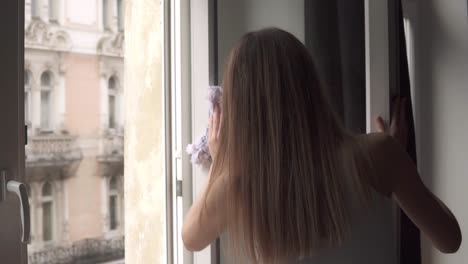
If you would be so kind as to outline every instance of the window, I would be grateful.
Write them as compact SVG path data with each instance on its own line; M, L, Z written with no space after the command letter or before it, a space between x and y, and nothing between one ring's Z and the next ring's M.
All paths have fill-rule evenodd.
M50 121L51 113L51 100L52 80L51 73L49 72L45 72L41 75L41 79L40 106L40 126L42 130L49 130L51 127Z
M122 116L123 98L124 54L122 34L117 34L117 0L26 0L0 8L0 12L5 20L0 26L1 32L14 32L19 28L24 28L24 42L19 35L4 40L12 45L2 45L3 58L11 67L5 67L6 74L0 76L1 83L6 87L0 89L0 99L11 98L12 104L4 104L6 111L0 111L3 135L0 140L11 154L13 160L5 165L12 168L23 167L25 172L21 177L14 175L14 179L30 184L32 188L31 205L31 232L33 236L27 252L30 263L123 263L125 254L123 192L109 199L109 176L117 176L119 191L123 191L123 120ZM12 241L12 247L18 248L3 262L16 263L22 262L12 258L20 252L19 230L0 230L5 241ZM30 120L30 129L25 133L23 126L18 126L17 122L25 122L19 112L23 106L23 99L18 103L17 99L23 96L20 92L26 91L25 106L26 114L25 118ZM115 98L111 98L112 119L119 130L108 129L109 98L108 94L109 80L111 76L110 87L116 90ZM106 22L112 32L103 30L103 14ZM27 146L22 145L18 137L27 136ZM90 47L90 51L83 55L83 47ZM24 79L24 88L22 83L17 80L17 75ZM25 4L24 20L18 12L22 12ZM0 208L2 217L9 215ZM14 151L12 142L19 146ZM106 13L102 10L104 4Z
M49 0L48 6L49 8L49 21L54 22L58 22L58 15L59 9L58 4L59 6L59 1L57 0Z
M118 27L119 31L124 31L124 15L125 17L124 10L124 1L122 0L117 0L117 11Z
M112 232L112 230L116 230L118 227L118 216L119 210L118 206L119 200L118 202L119 197L118 192L118 182L117 177L113 176L109 181L109 228Z
M24 108L25 120L25 124L28 125L30 124L30 103L29 103L31 84L31 74L29 71L25 71L24 74L24 86L25 90L24 97Z
M51 241L53 238L53 187L51 183L47 182L43 184L41 196L42 194L42 237L43 241Z
M103 20L103 24L104 30L110 30L110 20L111 16L110 11L110 0L103 0L102 13Z
M108 105L109 103L108 124L109 128L116 128L116 95L117 97L116 84L117 82L115 77L113 76L109 78L108 85Z
M32 18L40 18L40 0L31 0L31 14Z

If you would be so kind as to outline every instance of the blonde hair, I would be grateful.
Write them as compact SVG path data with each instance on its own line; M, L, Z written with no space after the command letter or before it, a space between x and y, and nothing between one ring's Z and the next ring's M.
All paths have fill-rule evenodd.
M226 172L225 204L219 204L227 208L227 228L230 244L235 253L245 255L251 263L276 263L312 255L319 249L341 245L350 231L350 201L348 193L353 192L364 201L369 201L371 196L369 170L368 164L354 137L345 131L326 97L316 73L312 59L303 44L288 32L274 28L247 33L230 53L223 81L222 115L218 154L213 164L213 176ZM345 151L350 160L343 159ZM209 188L215 179L210 179Z

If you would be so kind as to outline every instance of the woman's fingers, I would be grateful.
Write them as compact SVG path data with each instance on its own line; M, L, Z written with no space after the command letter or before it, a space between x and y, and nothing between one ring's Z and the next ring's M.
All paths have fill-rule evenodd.
M378 116L375 121L376 127L378 132L386 132L386 126L384 121L381 116Z

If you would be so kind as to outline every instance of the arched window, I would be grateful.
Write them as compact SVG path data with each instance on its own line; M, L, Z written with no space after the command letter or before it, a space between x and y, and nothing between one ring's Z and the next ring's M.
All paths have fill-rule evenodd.
M34 18L40 18L40 0L31 0L31 17Z
M42 215L42 237L43 241L51 241L53 238L53 216L54 212L53 207L54 203L53 198L53 186L49 181L43 184L41 192Z
M110 178L109 183L109 229L111 230L115 230L118 228L119 220L119 196L118 185L118 181L117 177L114 176Z
M31 74L27 69L24 73L24 109L25 123L27 126L30 122L30 104L29 99L30 101L31 80Z
M50 0L48 1L49 13L49 21L54 22L58 22L59 6L59 0Z
M40 106L40 123L41 129L46 130L50 130L51 128L51 94L53 86L52 84L53 80L52 79L52 75L48 70L41 75L41 79Z
M117 101L117 81L115 76L113 76L109 78L108 83L108 105L109 107L108 112L109 110L108 117L108 127L111 128L116 128L116 121Z

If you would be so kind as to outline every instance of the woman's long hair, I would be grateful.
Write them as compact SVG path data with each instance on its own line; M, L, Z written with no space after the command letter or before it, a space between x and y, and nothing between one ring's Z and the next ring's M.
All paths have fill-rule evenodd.
M241 253L254 263L273 263L313 255L316 250L340 245L349 234L350 222L351 192L366 201L370 200L370 177L362 155L356 155L358 147L350 134L346 133L332 108L320 82L311 57L304 45L291 34L275 27L245 34L230 54L223 81L222 112L218 154L213 164L213 175L225 174L226 187L224 199L227 213L227 228L229 240L236 253ZM215 179L211 179L209 189Z

